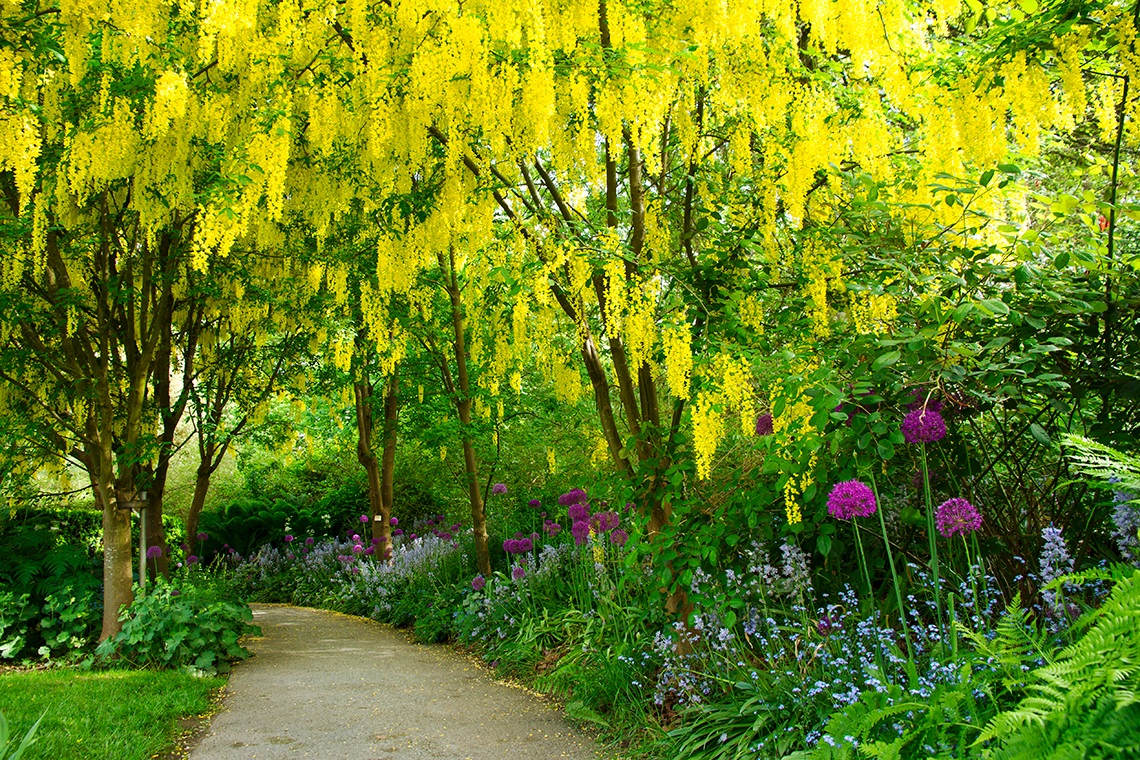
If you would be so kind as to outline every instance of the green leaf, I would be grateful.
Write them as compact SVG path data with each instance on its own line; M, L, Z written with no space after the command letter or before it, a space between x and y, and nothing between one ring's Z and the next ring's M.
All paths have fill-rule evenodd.
M825 557L827 557L831 550L833 541L829 535L819 535L816 539L816 548L819 553Z
M1048 446L1052 444L1047 433L1042 426L1036 423L1032 423L1029 428L1032 435L1039 443Z
M876 371L895 364L901 357L901 352L897 350L894 350L881 355L873 362L872 369Z
M1003 301L996 299L985 299L978 304L985 310L994 315L1005 315L1009 313L1009 308Z
M883 460L889 460L893 458L895 451L893 443L888 439L881 439L877 441L876 447L879 455Z
M1063 252L1056 256L1053 262L1055 268L1059 270L1068 266L1071 258L1069 252Z

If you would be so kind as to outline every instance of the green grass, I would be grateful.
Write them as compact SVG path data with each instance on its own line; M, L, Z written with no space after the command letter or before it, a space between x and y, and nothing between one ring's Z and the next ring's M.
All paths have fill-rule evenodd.
M42 758L54 760L113 758L117 760L143 760L170 748L180 732L179 718L204 713L210 709L210 693L225 684L224 677L197 678L175 671L128 671L84 672L66 669L0 674L0 711L6 715L11 732L18 742L46 709L46 714L36 733L36 740L22 760Z

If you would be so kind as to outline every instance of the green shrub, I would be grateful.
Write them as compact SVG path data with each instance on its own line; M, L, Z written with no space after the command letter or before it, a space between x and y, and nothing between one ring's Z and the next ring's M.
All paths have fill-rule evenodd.
M145 595L138 593L134 603L119 616L124 625L120 633L102 643L95 652L105 663L114 657L138 667L149 666L178 668L192 672L214 673L228 668L229 662L247 657L249 653L238 641L245 634L260 635L260 628L251 624L252 613L248 605L214 600L191 585L181 588L161 581Z
M27 646L36 613L29 594L17 596L9 591L0 589L0 659L16 659Z
M95 589L83 584L76 587L68 586L47 596L43 607L39 625L44 644L38 651L41 656L48 659L71 656L83 652L96 641L101 625L101 602Z

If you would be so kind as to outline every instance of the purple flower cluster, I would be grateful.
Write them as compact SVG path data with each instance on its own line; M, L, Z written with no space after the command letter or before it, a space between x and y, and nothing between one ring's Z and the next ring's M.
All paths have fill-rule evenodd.
M558 502L561 506L568 507L572 505L581 503L585 504L588 498L586 492L580 488L576 488L558 497Z
M361 514L358 519L362 524L364 523L368 523L369 519L367 515L365 514Z
M974 505L964 498L951 498L938 506L935 515L935 520L937 529L941 535L947 538L972 532L978 530L982 523L982 517Z
M497 483L492 486L491 493L494 495L502 495L507 494L508 490L506 485L502 483Z
M540 500L536 499L532 499L528 501L528 505L532 508L540 508L541 504Z
M910 444L921 443L930 443L938 441L945 437L947 431L945 422L940 413L931 408L912 410L906 414L901 427L906 443Z
M151 546L147 549L146 556L147 559L157 559L163 556L163 550L161 546L155 545L156 546Z
M901 427L905 442L909 444L935 442L945 437L947 431L945 422L941 414L943 404L941 400L934 398L920 398L921 393L920 389L914 389L910 392L911 400L907 405L908 412L904 417Z
M584 545L588 540L591 528L598 538L609 534L611 542L619 546L624 545L628 539L628 534L622 530L618 536L613 535L622 522L617 511L607 510L592 514L586 492L581 489L574 489L558 497L559 504L567 508L567 514L571 522L571 532L577 545ZM543 528L551 535L556 535L562 529L558 524L547 521Z
M511 555L518 554L526 554L532 551L534 546L532 538L524 537L521 532L515 534L515 538L509 539L503 542L504 551Z
M472 580L471 584L473 591L481 591L485 588L486 584L486 580L483 575L479 574Z
M755 424L755 436L771 436L774 432L773 417L769 412L761 415L757 416Z
M544 519L543 528L544 531L549 537L554 538L563 530L561 525L548 519Z
M833 517L845 520L850 520L856 517L866 517L875 513L877 506L874 494L870 487L858 480L851 480L837 483L829 494L827 503L828 513Z

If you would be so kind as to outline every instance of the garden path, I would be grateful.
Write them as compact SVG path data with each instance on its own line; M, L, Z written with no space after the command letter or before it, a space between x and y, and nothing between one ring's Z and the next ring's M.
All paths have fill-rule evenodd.
M591 759L602 757L590 738L573 729L556 710L525 691L493 680L473 662L441 646L416 645L389 627L367 620L324 611L276 605L254 605L254 621L264 633L247 644L255 656L235 666L221 709L190 756L191 760L266 760L280 758L327 758L339 760L411 760L442 758L450 760L548 760L554 758Z

